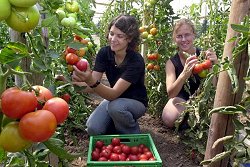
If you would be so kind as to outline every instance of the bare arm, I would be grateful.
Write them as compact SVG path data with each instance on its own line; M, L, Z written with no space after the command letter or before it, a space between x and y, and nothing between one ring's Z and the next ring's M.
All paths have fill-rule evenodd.
M169 60L166 62L166 66L165 70L166 74L166 87L168 95L171 98L176 97L185 83L188 78L192 75L192 70L194 66L197 62L196 56L191 56L187 58L184 68L181 74L176 78L175 69L175 68L171 60Z
M101 83L96 87L91 89L90 87L87 88L86 90L92 89L91 90L95 93L96 93L103 98L109 100L113 100L120 96L131 84L131 83L124 80L120 78L116 83L113 88L112 88ZM95 84L97 80L100 80L103 74L95 71L91 72L88 65L88 67L87 71L83 72L74 67L74 71L72 77L73 81L78 82L84 82L89 86L91 86Z

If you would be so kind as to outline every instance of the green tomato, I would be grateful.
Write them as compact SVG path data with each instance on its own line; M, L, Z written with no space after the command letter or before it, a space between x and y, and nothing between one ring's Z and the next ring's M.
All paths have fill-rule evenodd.
M147 39L150 40L150 41L154 39L154 38L152 34L148 34L148 35Z
M1 10L0 15L0 21L7 19L10 15L11 13L11 5L8 0L0 0L0 5L1 3L0 8L0 12Z
M65 11L61 9L57 9L56 12L56 13L58 16L59 20L61 20L66 17L66 15Z
M31 146L32 142L27 140L23 138L22 137L19 132L19 123L15 121L16 122L11 122L6 125L3 129L0 135L0 145L5 151L10 152L18 152L23 150Z
M68 12L74 13L79 11L79 5L77 1L68 1L67 3L66 1L65 7Z
M89 49L93 47L93 44L90 40L88 43L88 47Z
M208 74L208 70L203 70L197 74L202 78L205 78L207 75Z
M26 8L15 7L11 7L13 8L11 14L6 20L7 25L13 29L14 30L20 32L27 32L33 29L38 25L40 17L40 15L39 11L35 5L34 6Z
M61 21L61 24L66 27L71 27L71 28L75 26L76 25L76 21L75 18L71 17L67 18L63 18Z
M147 39L149 34L147 33L149 32L145 31L141 33L141 37L144 39Z
M34 5L39 1L37 0L9 0L9 1L13 6L20 7L30 7Z
M77 19L77 14L75 13L69 13L68 12L67 17L74 17L72 18Z

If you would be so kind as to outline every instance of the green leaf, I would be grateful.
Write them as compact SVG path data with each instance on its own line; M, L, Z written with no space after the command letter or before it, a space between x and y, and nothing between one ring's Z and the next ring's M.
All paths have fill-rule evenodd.
M231 24L231 28L236 31L239 32L244 33L248 33L249 31L249 27L243 26L244 25L235 24Z
M0 162L4 162L3 161L5 158L7 154L6 153L2 147L0 147Z
M29 53L26 47L27 46L23 44L18 42L12 42L8 43L6 47L3 48L0 52L0 63L5 64L18 60L20 60L25 57L29 56Z
M54 16L43 19L42 20L41 24L43 28L44 27L50 27L54 25L55 25L55 20L57 20L57 18L55 14Z
M60 158L62 159L66 159L71 161L72 160L81 156L83 156L83 153L73 153L71 154L66 151L63 147L63 143L60 139L54 138L50 138L50 139L42 143L49 149L49 150Z
M239 129L244 129L244 124L241 123L238 119L234 119L233 122L235 126L236 129L241 130Z
M228 43L233 42L238 38L235 36L231 38L226 42L230 42Z

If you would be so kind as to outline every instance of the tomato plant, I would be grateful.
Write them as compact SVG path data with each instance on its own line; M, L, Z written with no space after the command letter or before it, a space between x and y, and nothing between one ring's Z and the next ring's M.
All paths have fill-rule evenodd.
M19 123L15 121L16 122L11 122L6 125L3 129L0 135L0 145L5 151L12 152L18 152L23 150L31 146L32 142L23 138L20 134L19 129Z
M21 118L19 124L19 131L22 137L28 140L35 142L42 142L47 140L55 133L57 126L57 122L56 118L53 113L47 110L36 110L38 111L28 113Z
M27 113L34 111L36 108L38 103L35 95L33 92L25 91L19 89L15 87L13 87L4 91L1 97L2 100L1 101L2 111L4 114L10 118L17 119L19 119Z
M46 102L45 103L43 107L43 110L47 110L53 113L57 121L57 124L60 124L64 122L68 116L69 112L69 106L67 102L61 98L57 97L54 97L50 99Z

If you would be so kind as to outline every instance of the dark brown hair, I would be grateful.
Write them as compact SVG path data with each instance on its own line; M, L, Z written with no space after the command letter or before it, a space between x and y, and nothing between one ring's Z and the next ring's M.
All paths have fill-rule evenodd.
M108 33L113 25L116 27L128 36L131 40L132 41L128 44L128 48L129 50L133 50L139 45L140 37L139 39L140 35L139 28L136 18L135 20L135 17L126 14L122 14L114 18L111 22L108 27ZM107 37L108 39L108 35L107 33Z

